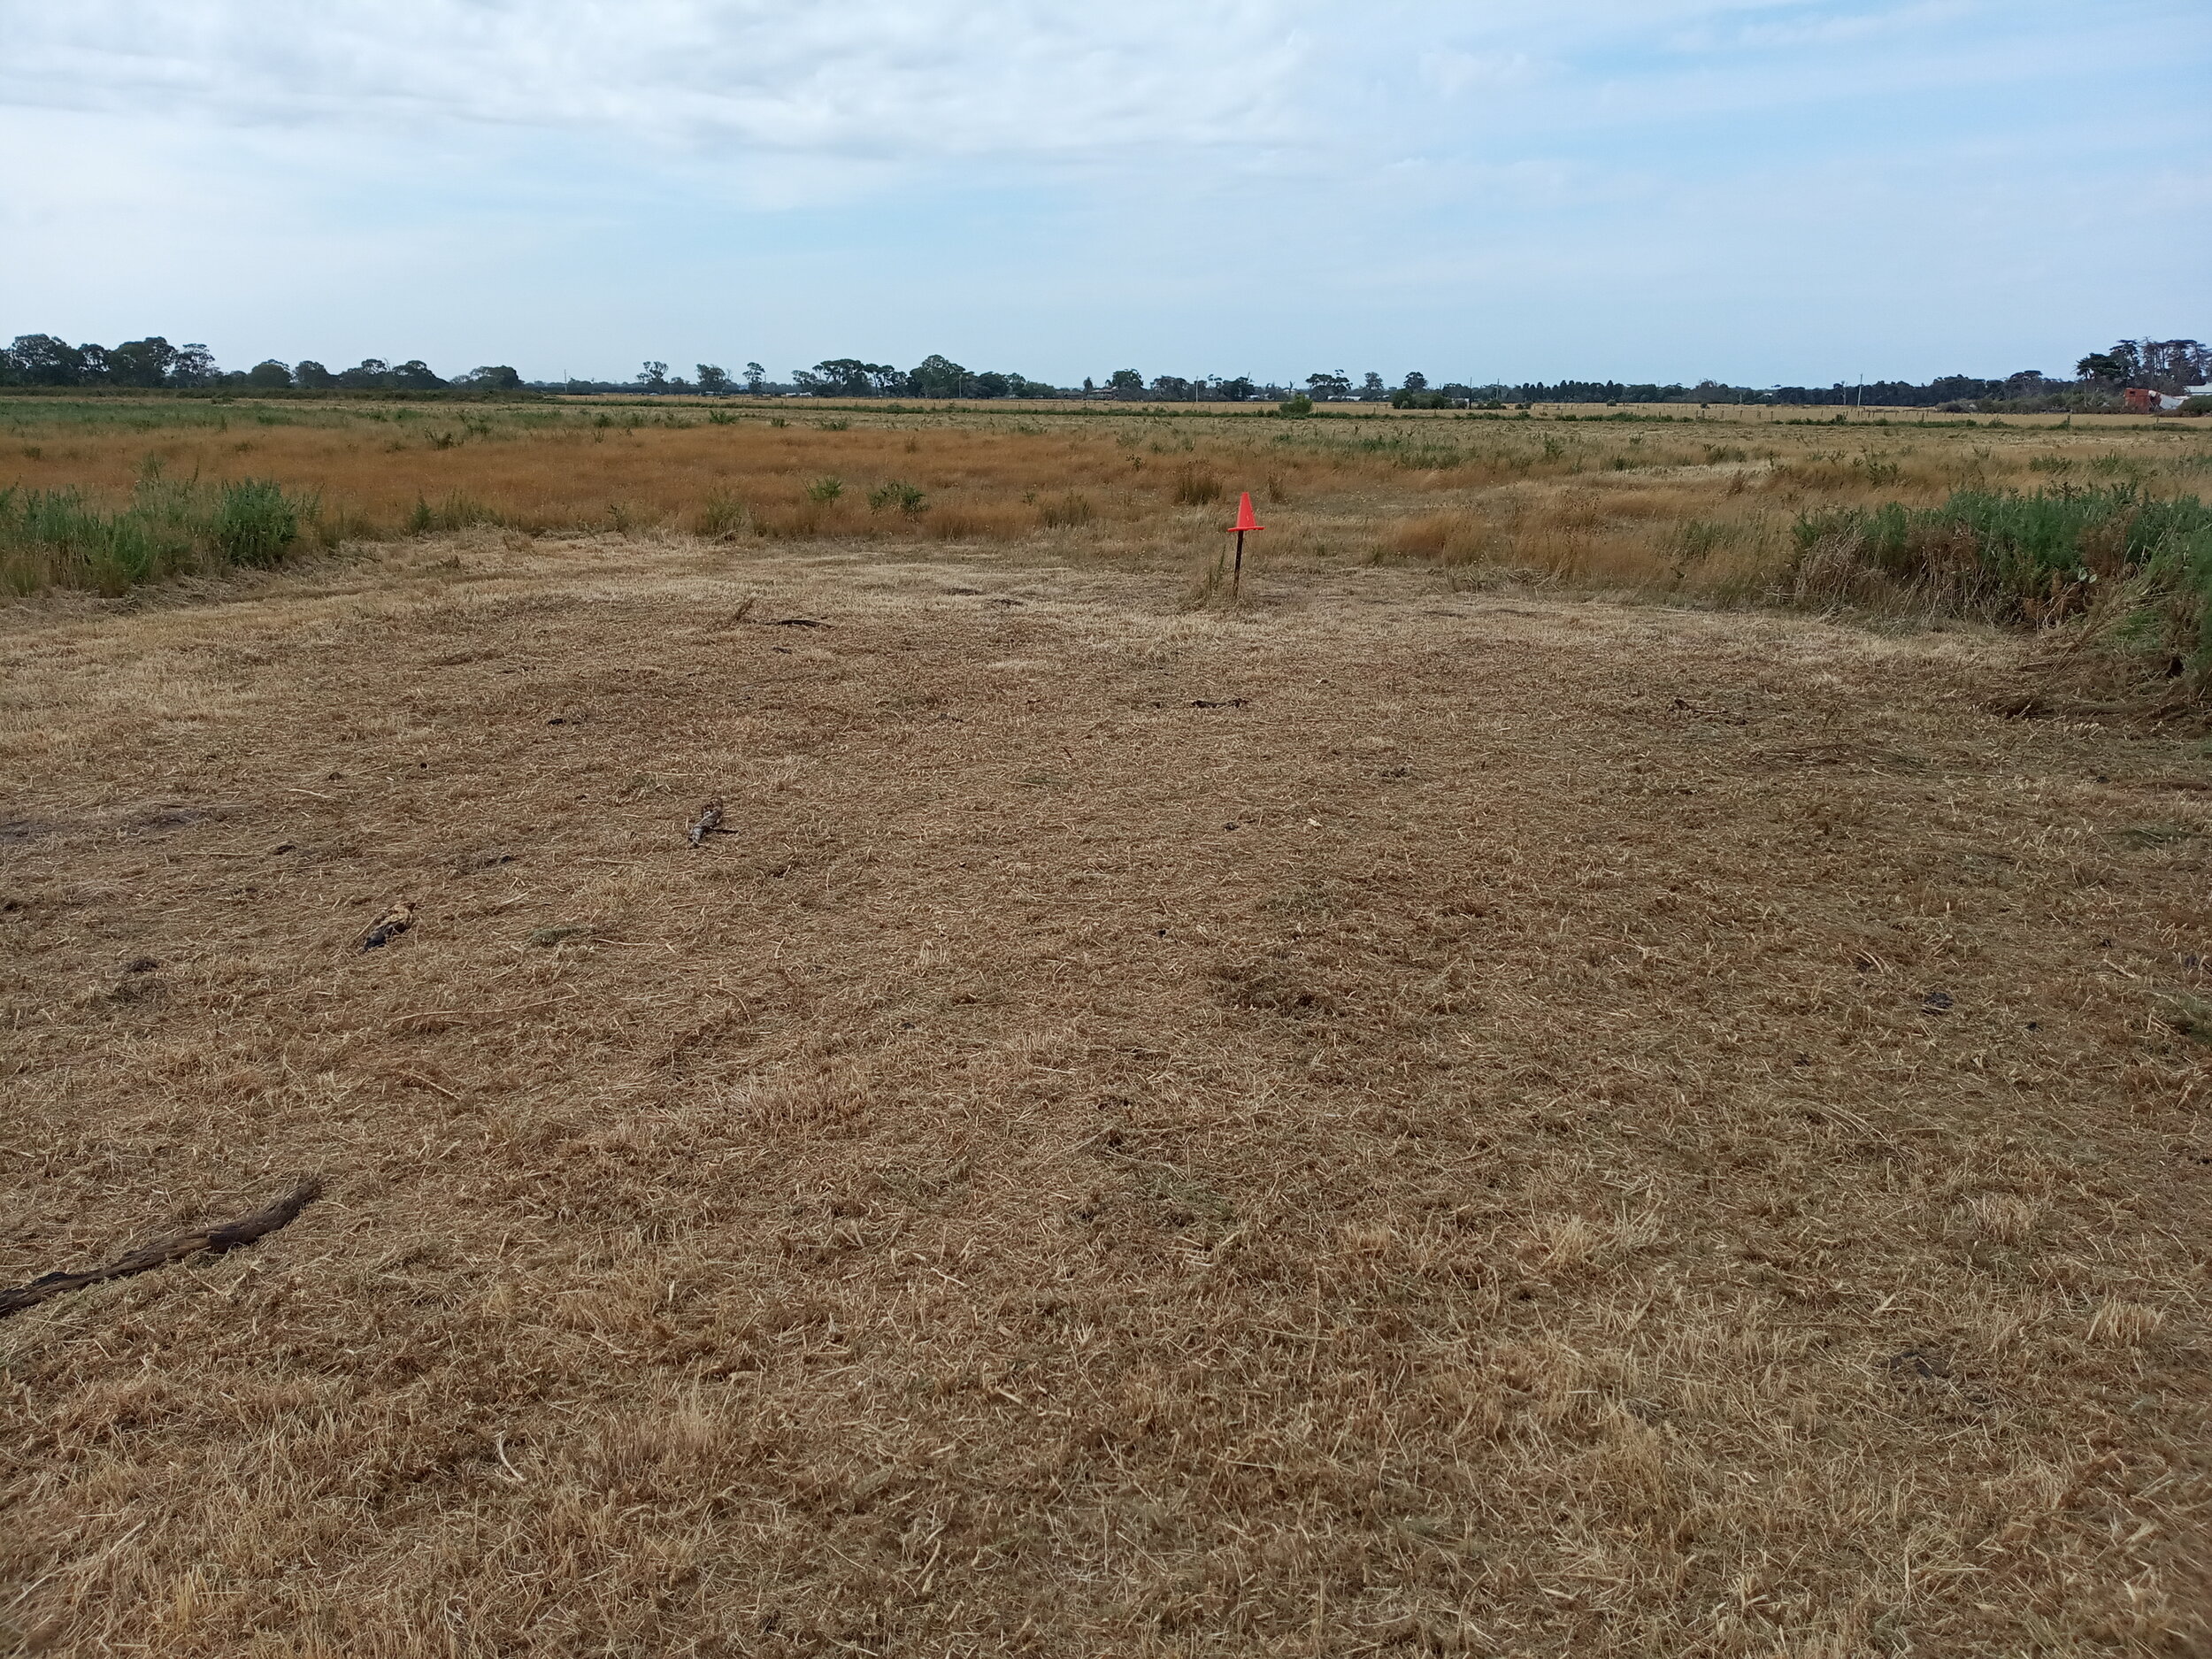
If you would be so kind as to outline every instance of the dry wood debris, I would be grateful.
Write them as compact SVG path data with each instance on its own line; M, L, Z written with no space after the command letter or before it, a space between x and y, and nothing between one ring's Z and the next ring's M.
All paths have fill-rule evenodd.
M110 1279L130 1276L204 1252L219 1253L252 1242L288 1224L323 1191L319 1177L304 1178L269 1206L225 1225L175 1235L144 1247L102 1266L81 1272L55 1271L0 1294L0 1318L17 1313L59 1294Z
M687 838L689 844L695 848L701 846L705 836L721 830L725 809L721 801L716 800L705 803L688 828Z
M399 901L386 911L359 937L358 949L365 952L380 948L412 927L417 908L411 901Z

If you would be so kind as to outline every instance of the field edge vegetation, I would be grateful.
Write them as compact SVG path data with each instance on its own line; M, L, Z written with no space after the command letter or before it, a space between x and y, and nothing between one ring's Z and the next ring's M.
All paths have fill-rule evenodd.
M1187 562L1240 488L1251 487L1277 523L1264 552L1277 569L1340 561L1432 565L1455 587L1506 581L1695 604L1810 610L1882 622L1961 618L2091 645L2116 668L2196 702L2212 694L2212 517L2196 487L2212 456L2193 428L1944 430L1751 420L1654 423L1614 418L1277 422L1246 418L1091 420L887 407L861 416L527 406L438 416L408 405L256 409L44 402L0 405L17 459L0 463L0 594L66 587L114 596L145 583L272 566L338 545L495 528L520 535L677 533L720 546L814 540L1031 545L1094 562Z

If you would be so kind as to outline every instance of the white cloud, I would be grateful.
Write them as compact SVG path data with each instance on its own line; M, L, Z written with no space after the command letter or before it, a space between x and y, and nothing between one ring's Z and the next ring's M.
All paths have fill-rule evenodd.
M69 4L7 4L7 52L0 63L0 101L49 105L167 109L242 122L472 122L597 128L687 144L864 156L1043 153L1240 142L1288 132L1291 86L1302 57L1298 0L1125 0L1108 7L1038 0L74 0Z
M1447 48L1424 50L1418 59L1421 81L1448 99L1457 96L1473 88L1508 86L1528 81L1538 73L1534 58L1522 51L1479 52Z
M907 361L931 349L1074 379L1123 362L1273 373L1358 359L1441 373L1785 377L2053 362L2113 326L2200 334L2204 240L2202 81L2212 67L2212 13L2200 0L0 0L0 243L31 254L0 263L0 322L101 339L150 331L207 341L226 358L422 355L446 367L506 359L532 373L625 372L641 357L804 363L833 350ZM2115 63L2131 66L2124 120L2080 88ZM2114 213L2152 227L2157 259L2115 258Z

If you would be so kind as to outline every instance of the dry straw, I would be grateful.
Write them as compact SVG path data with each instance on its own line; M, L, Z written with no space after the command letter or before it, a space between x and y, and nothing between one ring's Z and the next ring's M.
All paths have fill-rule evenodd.
M5 1618L29 1649L173 1655L670 1653L1860 1655L2190 1652L2206 1627L2204 1041L2167 1010L2206 995L2207 795L2196 739L2110 718L2023 718L2020 649L1983 634L1888 638L1814 621L1449 592L1430 569L1345 568L1280 528L1268 590L1235 611L1185 610L1171 561L1213 556L1219 508L1160 509L1161 537L1086 562L1055 527L1036 557L905 544L460 535L384 549L182 604L42 600L2 613L0 909L8 1036L6 1283L250 1207L289 1169L325 1171L328 1196L252 1248L84 1289L6 1320ZM1025 468L1108 509L1132 486L1048 436L879 433L788 429L786 479L905 477L940 503ZM719 428L637 442L623 488L672 511L710 481L773 513L752 480L715 481ZM1274 457L1317 540L1356 522L1365 460ZM520 498L560 477L525 442L423 454L488 497ZM365 954L360 930L403 892L414 926ZM1531 479L1521 535L1567 490L1628 488Z

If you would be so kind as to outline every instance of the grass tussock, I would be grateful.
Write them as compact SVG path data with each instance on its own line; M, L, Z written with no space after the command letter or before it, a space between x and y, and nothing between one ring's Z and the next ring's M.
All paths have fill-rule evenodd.
M1424 514L1401 524L1390 533L1390 547L1402 556L1446 565L1463 564L1483 559L1492 548L1493 536L1487 526L1466 511Z
M1040 524L1051 528L1071 528L1088 524L1095 515L1089 496L1080 492L1069 491L1056 499L1041 503L1037 508Z
M1194 463L1178 468L1175 474L1172 494L1173 502L1179 506L1201 506L1222 500L1226 488L1218 472L1208 465Z
M272 480L247 478L224 482L172 482L150 471L121 506L103 509L77 488L0 488L0 588L23 595L58 585L113 595L142 583L233 569L273 567L320 540L317 502L296 495Z

